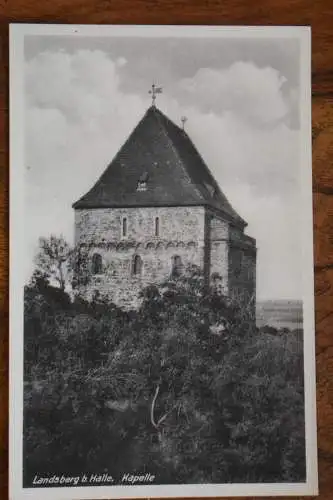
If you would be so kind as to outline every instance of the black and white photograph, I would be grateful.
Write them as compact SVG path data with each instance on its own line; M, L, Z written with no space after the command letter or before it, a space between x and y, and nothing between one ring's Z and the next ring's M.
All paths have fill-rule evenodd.
M13 24L10 33L10 485L12 500L92 498L269 495L316 495L317 486L314 329L311 142L310 29L306 27L94 26Z

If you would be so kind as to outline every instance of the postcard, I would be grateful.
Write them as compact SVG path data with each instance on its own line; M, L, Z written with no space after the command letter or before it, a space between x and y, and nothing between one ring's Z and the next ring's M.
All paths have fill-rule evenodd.
M10 28L10 496L13 500L131 498L309 495L317 494L311 140L311 35L309 27L135 26L84 26L45 24L12 24Z

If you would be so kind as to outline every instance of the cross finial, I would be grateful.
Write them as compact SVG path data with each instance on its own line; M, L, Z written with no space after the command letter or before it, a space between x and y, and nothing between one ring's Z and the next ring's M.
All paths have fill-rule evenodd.
M151 90L150 89L148 93L152 96L152 106L155 106L156 96L157 94L161 94L162 92L162 87L157 87L153 82Z
M188 118L186 116L182 116L181 118L182 126L183 131L185 128L185 123L187 122Z

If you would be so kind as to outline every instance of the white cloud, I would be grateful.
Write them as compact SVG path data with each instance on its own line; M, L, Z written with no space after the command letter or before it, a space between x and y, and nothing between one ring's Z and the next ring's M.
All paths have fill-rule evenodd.
M181 108L176 100L165 102L168 112L178 123L180 115L185 114L189 119L186 125L187 132L203 156L219 184L233 206L248 223L247 233L256 238L258 250L258 271L257 276L258 298L298 298L302 297L301 282L301 272L299 256L301 252L299 231L301 214L300 209L298 171L298 145L299 131L291 130L282 123L266 130L253 128L231 111L220 115L211 112L205 113L194 107Z
M270 193L281 196L297 187L298 141L298 131L289 129L284 123L279 123L273 128L259 129L249 125L231 111L221 114L200 111L194 106L177 111L174 105L170 107L170 111L174 117L179 117L183 112L187 117L186 130L221 183L231 183L236 180L251 185L258 196L265 196Z
M122 67L126 65L127 63L127 62L126 58L122 57L119 57L116 61L116 63L118 67Z
M145 104L138 96L130 95L124 96L120 90L116 64L100 51L83 50L71 55L63 52L47 53L40 54L26 64L26 158L27 174L26 201L28 210L27 219L30 228L27 232L28 244L27 274L31 273L31 263L37 237L52 232L63 232L68 239L72 239L73 227L72 203L92 186L141 116L145 109Z
M161 109L178 123L184 113L189 119L185 127L232 203L249 222L249 234L257 238L259 250L258 292L261 297L297 297L301 294L296 258L298 240L295 236L293 212L296 206L290 194L295 183L297 159L297 131L291 131L281 120L289 111L281 93L282 78L271 68L260 69L249 63L235 63L228 69L221 71L206 69L199 70L194 79L181 81L177 93L158 96ZM126 62L125 58L119 57L113 61L102 51L81 50L70 54L61 51L38 54L26 64L26 129L27 187L26 197L27 255L27 276L31 271L31 264L38 236L52 233L63 233L67 239L72 240L74 230L72 203L93 185L150 104L148 97L123 92L119 73Z
M272 67L259 68L252 63L239 61L234 63L229 67L221 70L206 68L201 69L191 78L183 79L179 85L180 94L183 98L197 103L203 108L207 110L231 111L241 117L259 125L263 125L280 120L285 117L288 112L288 108L281 91L282 87L286 80Z

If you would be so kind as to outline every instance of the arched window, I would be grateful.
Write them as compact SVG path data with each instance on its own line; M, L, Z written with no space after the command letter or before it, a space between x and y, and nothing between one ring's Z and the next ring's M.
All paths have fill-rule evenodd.
M156 217L155 220L155 236L158 237L159 237L160 232L159 217Z
M101 274L102 272L102 257L100 254L96 253L92 255L92 273L95 274Z
M175 277L179 276L181 275L183 270L183 266L181 258L179 255L176 255L172 257L172 276Z
M122 221L122 236L125 237L127 236L127 219L125 216Z
M135 255L133 260L132 271L133 275L141 275L142 271L142 260L140 256L139 255Z

